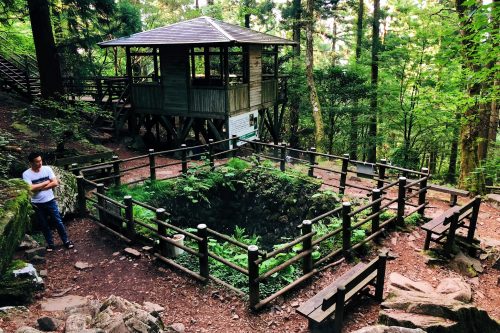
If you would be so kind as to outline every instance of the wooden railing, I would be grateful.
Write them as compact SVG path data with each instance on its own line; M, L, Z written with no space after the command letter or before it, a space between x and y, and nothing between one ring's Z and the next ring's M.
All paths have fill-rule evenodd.
M395 167L380 163L381 167L419 175L421 178L408 182L405 177L399 177L396 183L379 176L377 181L385 180L380 188L366 188L371 198L370 202L361 206L355 206L349 201L343 202L341 207L336 207L325 213L303 222L296 227L302 232L300 236L272 251L268 252L259 250L258 246L243 244L202 224L197 225L196 233L192 233L172 224L167 221L168 212L162 208L154 207L136 200L130 196L125 196L121 202L107 196L104 182L109 182L115 185L123 184L123 175L145 168L149 169L149 176L128 181L129 184L158 179L158 170L176 165L180 166L177 174L172 174L168 178L183 176L189 171L189 160L204 156L208 162L206 166L213 169L223 165L223 161L216 162L217 158L238 156L244 159L249 159L249 150L253 155L252 161L258 164L264 158L276 162L284 172L292 158L286 154L294 152L293 160L308 165L308 175L315 176L315 170L322 170L340 175L338 191L351 187L359 189L359 186L346 182L346 175L352 171L348 169L349 160L347 156L337 156L319 153L313 149L306 151L289 148L285 145L274 145L262 142L242 140L236 136L231 138L194 147L183 145L179 149L157 152L150 150L147 154L125 159L114 159L88 167L73 166L72 171L77 173L78 193L78 205L81 212L87 212L87 204L91 205L90 217L101 227L128 242L140 241L152 245L158 243L156 257L160 260L186 273L205 284L210 279L225 285L241 294L242 291L211 275L209 258L217 261L229 268L248 277L249 303L251 308L260 309L273 300L308 280L327 266L327 263L340 256L348 259L352 258L356 250L365 244L382 236L384 231L399 224L403 226L405 218L417 211L423 215L426 204L425 196L429 174ZM274 274L284 270L291 265L301 265L303 274L282 289L262 300L260 294L261 286ZM223 242L228 242L245 251L248 259L248 267L243 267L235 264L209 251L208 244L208 237ZM193 271L168 257L168 246L178 247L198 259L198 271ZM261 265L282 253L292 253L294 246L301 243L301 250L294 253L293 257L266 272L259 272ZM319 222L335 216L341 220L338 228L322 235L317 235L316 226ZM133 217L133 208L137 205L153 212L155 216L147 223ZM317 258L313 259L313 251L330 241L332 245L338 236L341 240L341 244ZM319 167L316 161L319 157L338 161L342 164L341 170ZM179 245L170 238L174 233L180 233L192 241L197 246ZM94 171L101 167L111 171L103 177L91 179L86 176L88 171ZM158 164L158 155L171 156L180 154L180 158L164 164ZM351 239L354 232L364 229L367 234L356 242ZM137 231L139 227L148 229L153 238L140 237ZM382 214L392 209L396 210L395 215L385 220L381 219ZM386 190L391 187L398 187L397 196L391 197ZM187 153L195 149L201 152L189 157ZM411 199L418 197L418 202L413 204ZM233 149L226 149L230 140ZM406 206L414 206L410 211L406 211ZM242 141L246 145L238 146L238 141Z

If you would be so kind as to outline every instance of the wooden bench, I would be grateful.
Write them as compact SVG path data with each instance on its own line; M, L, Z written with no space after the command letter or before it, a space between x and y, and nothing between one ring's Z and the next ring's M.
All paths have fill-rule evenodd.
M445 254L450 254L452 249L455 237L455 234L458 228L466 228L468 231L466 242L472 247L481 200L481 196L478 196L468 202L463 206L455 206L449 209L441 215L421 226L422 229L426 231L426 236L424 246L424 250L428 250L430 246L431 241L435 242L444 246ZM465 223L467 219L469 223Z
M345 304L352 300L354 296L363 292L379 301L382 302L386 261L386 253L368 263L360 263L344 274L338 279L300 306L296 311L308 319L311 332L317 333L330 332L337 333L341 332ZM373 295L368 293L368 285L375 286L375 291Z
M450 206L452 207L456 205L457 203L457 196L469 196L469 191L462 190L454 188L451 188L443 186L433 184L429 184L431 185L428 185L428 189L444 193L446 193L450 194Z

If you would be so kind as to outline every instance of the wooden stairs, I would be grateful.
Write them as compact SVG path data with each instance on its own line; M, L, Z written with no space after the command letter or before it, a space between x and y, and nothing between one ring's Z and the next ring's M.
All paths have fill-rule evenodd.
M8 59L4 56L0 54L0 84L4 87L9 88L30 99L40 95L40 82L38 76L38 72L32 73L28 69L33 66L21 64L19 59L12 57Z

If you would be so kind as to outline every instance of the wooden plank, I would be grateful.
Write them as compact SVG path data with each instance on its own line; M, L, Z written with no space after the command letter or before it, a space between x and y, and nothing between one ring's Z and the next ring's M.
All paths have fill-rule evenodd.
M346 301L350 299L355 295L364 289L369 283L375 279L377 275L377 271L375 270L363 280L347 292L345 298ZM334 304L326 310L323 311L321 308L316 309L316 310L309 314L308 318L318 323L322 322L333 314L337 305Z
M427 187L431 190L451 194L463 196L468 196L470 192L468 191L458 189L454 188L444 187L446 186L441 186L433 184L431 184Z
M297 308L297 312L307 317L311 313L318 308L321 308L324 299L329 297L336 292L337 287L342 284L346 284L349 279L350 279L365 268L367 264L359 263L336 280L332 283L326 287L317 294Z

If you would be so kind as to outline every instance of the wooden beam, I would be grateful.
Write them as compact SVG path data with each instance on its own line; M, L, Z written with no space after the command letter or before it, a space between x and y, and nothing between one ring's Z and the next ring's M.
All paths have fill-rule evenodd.
M220 141L224 139L223 138L221 134L216 126L211 119L207 119L207 123L209 131L213 134L216 140L216 141Z

